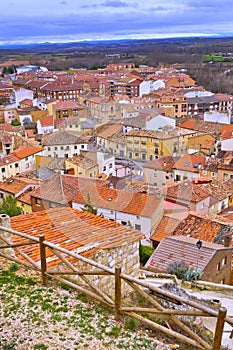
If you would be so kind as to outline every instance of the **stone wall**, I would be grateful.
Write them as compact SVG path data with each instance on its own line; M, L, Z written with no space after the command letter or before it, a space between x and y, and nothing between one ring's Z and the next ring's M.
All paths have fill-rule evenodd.
M102 250L93 256L93 260L109 267L115 269L115 267L121 267L123 273L128 274L137 278L139 275L140 262L139 257L139 242L132 243L124 243L121 247L117 248ZM110 295L114 295L114 286L115 282L114 277L106 276L95 276L95 283L103 290ZM122 280L122 295L126 294L132 288Z
M0 245L5 245L7 244L6 241L10 244L12 243L12 237L11 233L2 229L0 231ZM10 219L8 215L4 214L0 214L0 226L5 227L10 229L11 227L10 223ZM9 249L1 249L0 252L7 255L15 256L14 250L11 248L7 248Z
M91 256L88 256L89 259L99 263L110 268L114 270L116 266L117 267L121 267L122 273L129 274L134 277L139 277L140 260L139 259L139 242L135 242L131 243L127 242L116 248L106 249L99 250ZM114 275L94 275L92 276L86 276L94 285L98 287L104 292L113 297L115 289L115 280ZM83 270L88 271L101 270L91 265L80 261L74 263L75 267L81 271ZM132 290L131 287L122 280L122 295L126 295L129 290ZM86 283L79 277L74 276L71 278L81 285L86 286ZM60 271L67 270L67 266L61 264L55 267L55 269Z

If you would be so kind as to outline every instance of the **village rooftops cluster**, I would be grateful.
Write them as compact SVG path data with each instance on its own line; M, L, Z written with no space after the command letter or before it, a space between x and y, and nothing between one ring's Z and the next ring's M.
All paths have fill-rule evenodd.
M33 69L18 71L13 80L7 75L0 83L0 96L3 103L0 108L0 202L11 194L25 214L11 219L13 228L32 235L46 234L46 239L65 248L91 256L94 252L135 243L134 252L129 254L138 267L138 243L140 239L144 244L158 246L158 260L163 266L156 265L156 258L151 258L150 267L162 271L174 257L174 248L179 252L179 259L192 263L196 249L194 240L203 240L203 257L201 266L206 270L205 279L211 279L208 264L213 253L212 270L220 263L222 270L211 277L219 283L229 282L229 257L223 248L224 238L232 235L233 179L233 128L232 124L233 96L207 91L196 83L189 75L172 66L150 67L121 62L96 70L73 70L72 75L68 72L52 72ZM39 262L38 248L34 245L30 254ZM49 252L50 264L58 263L54 260ZM98 215L94 216L86 212L88 208ZM224 266L217 259L228 259ZM31 247L22 247L29 255Z

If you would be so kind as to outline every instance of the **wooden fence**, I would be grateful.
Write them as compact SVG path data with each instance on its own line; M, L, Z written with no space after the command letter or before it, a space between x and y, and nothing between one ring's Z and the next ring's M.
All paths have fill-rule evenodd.
M122 314L126 314L133 317L152 329L161 332L186 344L192 345L198 349L209 350L220 350L224 324L226 322L233 327L233 319L227 315L227 310L221 307L218 311L195 302L163 290L150 283L122 273L121 268L117 267L113 269L77 254L76 254L50 242L46 241L44 235L35 237L21 233L5 227L0 227L0 242L5 243L0 245L0 256L34 270L38 271L41 275L43 285L47 285L49 277L57 281L65 284L112 308L115 313L116 320L120 319ZM212 317L217 319L213 342L212 346L209 344L190 328L179 316L192 317ZM122 297L122 283L126 283L135 292L146 302L147 307L138 307L134 305L129 305L129 301L125 302L125 298ZM114 279L114 294L110 295L96 285L90 277L97 276L100 280L102 276L112 276ZM40 252L40 261L35 261L21 249L26 246L37 244ZM165 299L171 302L189 306L189 310L184 310L166 309L157 299ZM63 269L55 268L48 268L48 263L52 259L47 257L47 251L52 252L53 256L58 259L58 263L63 264ZM164 315L168 316L164 326L151 319L148 315ZM4 231L9 233L13 236L17 236L17 239L11 241L2 234ZM76 267L80 262L89 268L85 269ZM13 249L16 255L11 255L5 249ZM148 290L157 296L155 297L147 292ZM82 286L78 282L77 277L82 281ZM175 325L175 331L171 328Z

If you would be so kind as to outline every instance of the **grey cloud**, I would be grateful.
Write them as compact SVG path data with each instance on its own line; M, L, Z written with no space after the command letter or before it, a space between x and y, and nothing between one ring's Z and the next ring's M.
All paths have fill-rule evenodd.
M60 5L68 5L68 2L64 0L60 2Z
M99 6L97 4L94 4L90 5L82 5L80 8L84 9L89 8L96 8Z
M125 2L118 0L106 0L105 2L100 4L102 6L107 7L120 8L125 7L129 7L129 5Z
M52 41L52 37L57 38L61 41L65 38L70 37L75 38L108 37L106 36L124 37L136 34L141 34L141 36L148 34L154 36L165 33L169 33L173 34L178 33L221 33L233 31L232 18L232 11L227 8L219 8L219 12L213 9L207 12L197 8L192 11L188 11L184 13L180 11L170 13L165 11L158 13L135 8L130 11L133 2L129 2L130 7L125 7L120 16L113 10L106 15L103 11L97 11L96 6L86 5L91 9L86 14L76 13L71 13L67 15L62 15L48 14L43 16L12 16L11 21L2 14L0 25L0 40L6 41L9 40L25 40L30 37L30 39L41 37L45 42L47 37Z

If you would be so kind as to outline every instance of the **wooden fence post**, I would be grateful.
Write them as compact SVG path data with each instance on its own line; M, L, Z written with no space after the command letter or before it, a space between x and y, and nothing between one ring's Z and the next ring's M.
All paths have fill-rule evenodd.
M226 314L227 314L227 310L225 307L221 307L219 310L218 316L216 324L214 339L212 350L219 350L221 347L221 343L224 326Z
M120 278L121 273L121 269L120 267L116 267L115 270L115 319L118 320L120 319L120 315L121 299L121 276Z
M47 268L46 263L46 248L44 244L43 243L45 239L45 237L44 235L40 235L39 237L40 251L41 269L42 284L46 286L48 281L46 273Z

